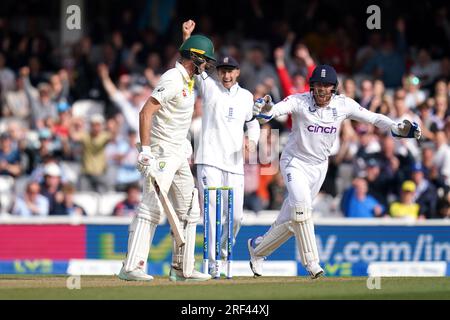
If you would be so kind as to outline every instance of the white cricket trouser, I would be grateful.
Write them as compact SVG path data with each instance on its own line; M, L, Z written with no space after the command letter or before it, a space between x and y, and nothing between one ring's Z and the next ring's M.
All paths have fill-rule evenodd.
M271 227L262 237L258 237L256 243L255 254L262 257L268 256L290 238L294 233L290 226L293 210L300 205L308 208L312 208L312 201L319 192L325 178L328 167L328 162L315 165L305 163L296 158L282 156L280 163L281 172L288 191L288 196L284 201L279 214L276 220ZM314 237L314 228L311 222L311 237ZM313 250L317 253L317 247ZM315 240L313 242L315 247Z
M243 216L244 184L244 175L228 172L209 165L197 165L197 175L200 198L200 206L203 215L204 201L204 191L205 187L232 187L234 196L233 217L233 245L234 245L236 237L240 228ZM210 191L209 202L209 244L208 246L209 264L213 265L215 261L215 233L216 219L216 191ZM228 231L228 219L227 200L228 198L227 191L222 191L222 222L221 253L221 257L226 257L226 247Z
M167 193L170 201L180 220L182 226L189 224L197 224L200 218L200 211L194 212L189 208L193 207L193 201L198 201L197 199L193 199L194 181L189 164L184 153L180 153L176 151L160 145L153 145L151 153L157 157L158 168L156 174L159 179L161 189ZM138 267L145 268L145 266L156 227L160 220L161 213L163 210L158 197L149 179L145 179L144 188L141 201L138 207L137 214L134 218L129 230L129 237L127 257L125 261L125 271L131 271ZM183 252L175 252L173 255L173 264L181 265ZM195 237L185 235L187 242L191 241L195 242ZM194 260L193 251L188 258L193 264Z
M302 162L298 158L282 157L280 160L280 167L288 192L288 197L284 200L286 202L277 218L277 223L282 223L290 220L291 212L291 207L303 202L308 207L312 208L312 202L319 192L327 173L328 165L327 161L317 165L313 165Z

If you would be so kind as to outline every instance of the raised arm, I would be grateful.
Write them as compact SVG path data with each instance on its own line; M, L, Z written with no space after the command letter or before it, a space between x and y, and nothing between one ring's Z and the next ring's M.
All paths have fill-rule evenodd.
M362 107L355 101L349 98L345 98L346 100L346 106L349 110L349 118L357 121L369 123L383 130L390 130L391 134L395 137L402 138L413 138L420 139L421 135L421 130L417 123L412 123L408 120L404 120L402 123L397 123L392 120L386 116L381 114L372 112Z
M195 85L201 96L205 97L205 94L208 90L208 86L210 86L214 84L214 80L207 76L206 72L203 72L202 75L195 75ZM187 40L191 35L194 30L196 25L195 21L191 20L187 20L182 24L182 28L183 42Z
M28 66L26 66L21 68L19 72L20 76L23 80L25 94L27 99L30 106L32 117L33 117L33 121L37 121L40 109L39 107L39 103L38 99L34 96L34 91L37 91L36 90L32 85L29 78L30 70Z
M97 70L98 70L98 74L102 82L103 86L108 94L111 99L118 92L117 88L113 82L110 77L108 68L106 64L102 63L100 65L99 63Z
M182 25L183 42L184 41L185 41L190 37L192 33L195 28L196 23L192 20L186 20Z

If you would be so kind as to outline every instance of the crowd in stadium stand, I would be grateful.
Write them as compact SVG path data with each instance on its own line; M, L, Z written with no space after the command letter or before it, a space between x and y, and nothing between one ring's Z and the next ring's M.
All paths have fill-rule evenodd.
M131 215L139 200L139 185L143 182L135 167L138 152L135 147L138 137L138 113L163 72L175 64L181 37L181 23L175 22L180 36L163 37L163 31L133 24L134 11L125 10L113 29L99 40L86 34L75 44L63 48L51 43L44 30L19 31L9 18L0 18L0 210L18 216L85 215L91 203L79 202L87 194L107 195L121 193L108 214L119 216ZM393 20L388 32L378 31L367 32L362 43L357 43L351 23L344 23L330 32L330 26L323 21L317 23L317 27L300 32L281 22L272 26L273 32L281 41L264 41L264 35L249 36L242 31L235 30L231 41L222 33L213 31L213 20L203 15L198 22L198 31L210 35L216 46L216 55L232 55L240 62L241 70L239 84L253 93L255 99L270 93L276 103L289 95L309 91L308 77L319 62L333 65L340 75L339 92L353 98L368 110L385 114L396 121L407 119L420 123L423 139L397 140L371 125L346 121L340 131L340 139L332 151L327 177L320 193L313 204L316 216L377 218L388 217L418 219L450 218L450 22L446 8L435 8L435 34L423 44L409 44L407 34L410 25L402 18ZM291 126L291 117L286 117L263 124L257 155L245 154L245 208L257 213L264 210L279 210L287 192L277 164ZM190 134L194 146L201 125L202 99L197 97Z

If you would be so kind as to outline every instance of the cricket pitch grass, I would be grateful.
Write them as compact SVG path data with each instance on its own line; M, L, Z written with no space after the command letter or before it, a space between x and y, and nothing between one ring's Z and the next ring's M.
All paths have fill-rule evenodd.
M335 299L384 299L388 300L397 299L450 299L450 277L385 277L380 279L379 289L367 289L367 277L324 277L316 280L312 280L306 277L263 277L259 278L239 277L194 283L170 282L168 277L156 277L152 282L128 282L120 280L113 276L81 276L79 283L80 289L67 289L68 276L34 276L0 275L0 299L5 300L26 299L41 300L104 299L125 300L129 299L164 300L276 300Z

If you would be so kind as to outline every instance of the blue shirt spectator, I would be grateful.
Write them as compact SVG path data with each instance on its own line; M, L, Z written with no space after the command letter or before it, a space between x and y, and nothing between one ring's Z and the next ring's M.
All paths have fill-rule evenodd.
M0 175L8 175L14 177L20 176L21 171L21 167L20 163L21 159L20 154L17 148L13 147L13 143L12 138L9 133L5 132L0 135Z
M382 79L387 88L394 88L402 86L402 78L406 70L405 59L404 55L407 47L405 38L402 32L398 32L397 37L397 41L396 45L391 37L387 36L382 47L372 59L367 62L362 71L364 73L373 75Z
M366 179L360 178L355 178L353 182L353 187L352 187L345 191L341 203L341 209L346 217L355 218L371 218L381 216L384 209L382 205L373 197L367 194L368 188Z
M49 212L49 203L46 197L40 194L40 187L38 183L33 181L27 185L25 194L21 197L17 198L13 207L12 212L15 215L23 217L42 216L47 216Z

